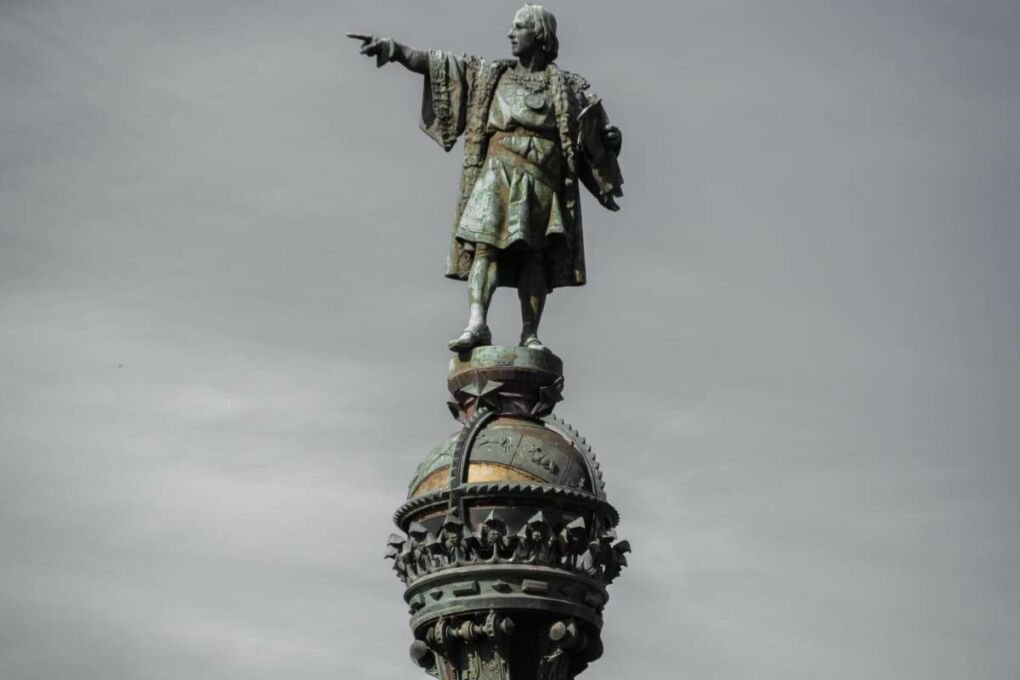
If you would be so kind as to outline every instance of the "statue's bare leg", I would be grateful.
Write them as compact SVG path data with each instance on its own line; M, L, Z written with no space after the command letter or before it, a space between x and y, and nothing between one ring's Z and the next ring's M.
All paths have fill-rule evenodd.
M545 304L548 288L545 275L544 250L533 250L524 255L518 285L518 293L521 306L522 326L520 346L536 349L546 349L538 337L538 330Z
M477 346L491 344L491 332L487 325L487 313L498 278L498 248L478 242L468 278L469 298L469 319L465 331L458 337L450 341L449 346L452 351L464 351Z

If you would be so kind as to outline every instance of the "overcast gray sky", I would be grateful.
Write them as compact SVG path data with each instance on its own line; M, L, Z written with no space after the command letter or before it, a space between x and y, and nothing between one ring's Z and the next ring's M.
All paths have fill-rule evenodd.
M505 57L505 33L518 2L186 0L0 0L0 675L4 680L393 679L422 676L406 657L410 636L399 584L380 555L417 460L456 427L445 409L446 340L464 325L466 290L442 275L460 163L417 130L421 79L396 67L377 70L342 33L377 31L417 45ZM604 635L607 653L584 678L992 680L1020 677L1020 267L1020 5L1014 0L693 0L625 3L564 0L548 6L559 16L562 67L585 74L624 133L625 196L620 214L585 203L590 285L551 296L543 338L565 361L568 387L559 411L593 442L634 552L630 568L612 588ZM496 342L516 339L516 300L502 290L493 305Z

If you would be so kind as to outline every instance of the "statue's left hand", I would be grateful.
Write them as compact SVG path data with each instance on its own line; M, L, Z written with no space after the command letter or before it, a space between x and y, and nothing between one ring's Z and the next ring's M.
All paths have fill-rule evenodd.
M366 56L375 56L377 67L380 67L394 60L396 53L396 43L390 38L364 34L352 33L346 33L347 37L357 40L361 40L363 44L359 52Z
M613 153L614 155L618 156L622 147L622 133L618 127L611 125L606 125L603 129L603 138L606 145Z

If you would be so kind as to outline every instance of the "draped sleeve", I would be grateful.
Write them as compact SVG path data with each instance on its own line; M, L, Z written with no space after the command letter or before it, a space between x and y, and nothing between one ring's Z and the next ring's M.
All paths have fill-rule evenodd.
M480 67L480 61L477 57L458 55L432 49L428 53L428 67L425 77L420 128L448 152L453 147L457 138L465 131L469 98Z

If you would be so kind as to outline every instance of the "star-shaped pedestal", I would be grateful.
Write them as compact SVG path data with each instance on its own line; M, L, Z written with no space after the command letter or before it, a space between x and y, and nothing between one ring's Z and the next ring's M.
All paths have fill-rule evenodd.
M499 388L504 384L498 381L489 380L481 372L477 372L472 381L459 389L458 394L464 394L469 396L464 405L476 408L481 405L486 405L495 409L499 407L497 401Z
M531 410L534 416L541 417L547 415L552 412L555 404L563 400L562 391L564 383L563 377L561 375L550 385L538 389L539 399Z

